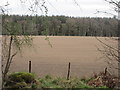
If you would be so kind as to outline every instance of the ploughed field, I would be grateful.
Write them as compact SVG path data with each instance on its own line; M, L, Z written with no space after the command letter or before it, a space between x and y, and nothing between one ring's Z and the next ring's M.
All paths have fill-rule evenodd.
M32 72L37 74L39 76L43 76L49 74L53 76L59 76L66 77L67 73L68 63L71 62L71 69L70 76L75 76L79 77L88 76L94 73L94 72L98 72L103 71L104 67L108 67L105 61L106 60L101 53L97 50L98 48L102 49L101 43L94 37L89 37L71 36L48 36L50 40L48 41L44 39L47 37L43 36L34 36L33 39L33 46L31 47L24 47L21 53L16 56L15 56L14 60L10 69L10 72L21 71L28 71L28 62L31 61L32 61ZM104 42L110 41L109 42L115 45L117 45L117 43L111 41L108 40L110 39L105 40L105 37L100 37L98 38ZM52 47L49 45L49 41L52 44Z

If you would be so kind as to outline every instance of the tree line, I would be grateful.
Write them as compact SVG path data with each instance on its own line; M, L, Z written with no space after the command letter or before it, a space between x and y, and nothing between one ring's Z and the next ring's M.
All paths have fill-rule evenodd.
M10 35L14 34L19 35L42 35L59 36L98 36L109 37L113 36L116 37L118 32L117 28L118 26L118 20L115 18L109 18L91 17L77 17L59 16L37 16L21 15L23 16L17 15L3 15L3 23L4 27L2 31L2 34L5 35ZM12 29L12 28L16 28L17 29ZM8 29L4 28L7 27ZM11 30L9 29L10 27L11 29ZM16 31L13 31L14 30Z

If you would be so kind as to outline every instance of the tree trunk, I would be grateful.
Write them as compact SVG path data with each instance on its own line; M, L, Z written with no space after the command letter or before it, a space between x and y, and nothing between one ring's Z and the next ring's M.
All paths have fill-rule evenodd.
M120 79L120 10L119 6L120 6L120 2L118 3L119 7L118 5L118 57L119 55L118 64L118 75Z
M2 89L2 36L0 36L0 90ZM2 15L0 15L0 35L2 35Z
M11 52L13 39L13 36L10 36L9 46L8 51L8 55L7 60L4 71L3 72L3 77L2 75L3 79L3 85L4 87L4 83L6 79L7 73L8 73L11 62Z

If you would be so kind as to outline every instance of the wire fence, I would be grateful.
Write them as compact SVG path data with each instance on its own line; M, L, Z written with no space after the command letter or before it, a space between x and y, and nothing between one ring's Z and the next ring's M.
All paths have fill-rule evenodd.
M36 73L38 76L42 76L50 74L51 75L55 76L59 76L66 77L68 79L73 76L78 77L90 76L96 73L98 73L104 71L104 69L107 67L102 65L97 67L97 65L89 65L75 62L71 62L57 63L52 63L42 62L36 63L33 61L28 61L27 71L30 72ZM109 71L114 74L117 74L117 71L113 70Z
M35 73L37 76L41 76L50 75L54 76L67 77L67 76L70 77L82 77L86 76L85 77L93 75L94 73L98 73L104 70L107 66L105 63L92 62L88 62L84 61L77 62L77 60L71 62L67 61L62 61L64 60L60 61L61 60L55 61L51 61L47 60L49 61L45 60L46 61L42 60L42 61L34 59L35 60L32 60L28 58L27 59L20 61L15 60L12 65L10 70L12 71L10 72L19 72L19 71L21 72L22 71ZM118 72L114 70L110 71L115 74ZM69 68L69 66L70 67L70 71ZM68 74L69 71L69 76ZM70 62L70 66L69 65Z

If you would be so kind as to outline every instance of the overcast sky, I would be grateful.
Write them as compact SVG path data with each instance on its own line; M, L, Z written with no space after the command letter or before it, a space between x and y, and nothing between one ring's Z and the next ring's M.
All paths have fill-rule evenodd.
M108 14L100 13L94 14L98 11L97 10L105 12L104 11L111 13L114 13L115 15L114 9L113 11L113 7L103 0L76 0L76 2L73 1L75 0L44 0L46 1L45 5L47 6L48 10L48 15L64 15L68 16L81 17L112 17L112 15ZM30 3L33 3L30 1L36 1L34 0L22 0L23 1L27 1L24 3L19 2L22 1L20 0L0 0L0 6L4 6L8 2L10 5L6 7L5 8L9 11L8 14L21 14L19 15L28 14L33 14L33 13L32 13L27 9L30 7ZM38 7L37 9L37 14L39 15L43 15L46 13L42 12ZM38 0L40 4L41 2L42 4L42 0ZM34 15L35 14L36 14L35 12ZM115 14L117 15L117 13ZM44 12L44 9L43 10Z

